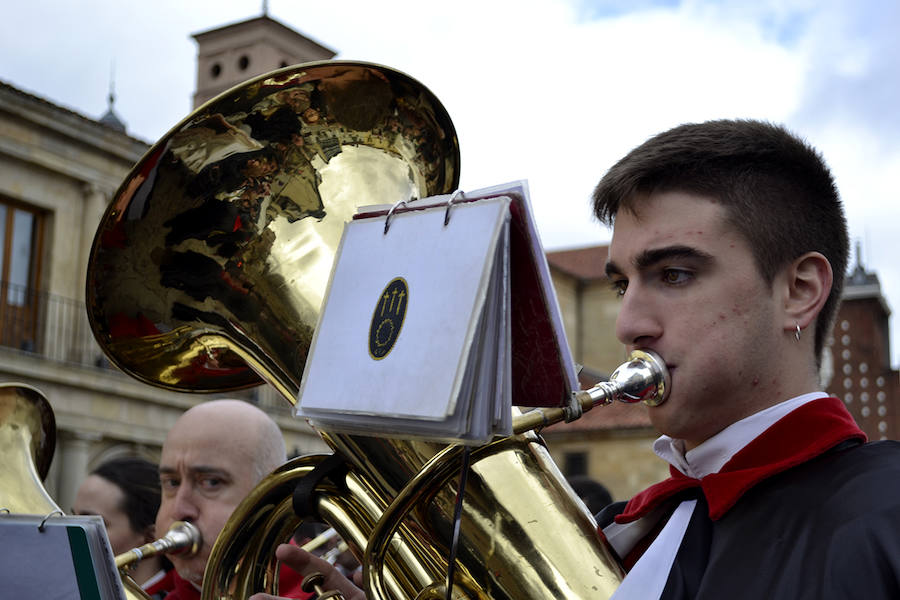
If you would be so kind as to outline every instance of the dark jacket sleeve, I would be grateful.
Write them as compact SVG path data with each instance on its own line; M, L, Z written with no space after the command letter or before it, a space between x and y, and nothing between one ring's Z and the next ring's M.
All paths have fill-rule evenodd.
M835 531L827 555L824 590L827 600L895 600L900 598L900 505L878 512L870 513L844 524Z
M595 515L596 520L600 529L602 529L614 521L614 517L624 511L627 502L622 501L620 502L615 502L608 505Z

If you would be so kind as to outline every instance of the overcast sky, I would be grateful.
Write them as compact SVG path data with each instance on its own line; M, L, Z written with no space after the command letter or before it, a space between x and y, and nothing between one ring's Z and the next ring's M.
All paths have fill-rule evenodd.
M588 199L594 183L613 162L649 136L680 123L718 118L758 118L783 123L819 148L831 166L845 202L852 240L861 244L863 264L878 274L890 306L900 306L900 261L897 256L900 219L897 185L900 169L900 3L895 0L554 0L457 0L448 3L417 0L269 0L268 14L339 53L337 58L371 61L401 70L426 84L444 103L458 131L462 158L462 188L469 190L518 179L528 179L535 213L545 249L561 249L607 242L610 234L591 219ZM196 67L196 47L191 34L262 14L262 0L79 0L34 0L4 3L0 29L0 80L95 119L105 113L111 71L115 74L116 110L133 136L152 143L190 112ZM898 363L900 327L894 317L892 363Z

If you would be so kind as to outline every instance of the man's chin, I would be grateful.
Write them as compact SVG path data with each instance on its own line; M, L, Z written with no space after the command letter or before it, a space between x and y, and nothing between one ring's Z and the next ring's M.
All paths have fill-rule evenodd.
M201 564L194 560L182 561L175 558L170 558L179 576L183 579L190 582L199 588L202 584L204 575L205 565Z
M675 406L676 403L671 403L671 398L665 402L657 406L648 407L648 415L652 426L659 432L668 435L672 435L669 432L673 419L673 414L677 413Z

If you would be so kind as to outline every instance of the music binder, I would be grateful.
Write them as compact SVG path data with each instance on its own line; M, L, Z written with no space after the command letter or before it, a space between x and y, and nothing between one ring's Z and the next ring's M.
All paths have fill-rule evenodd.
M409 437L467 443L483 443L494 436L511 434L511 406L558 406L566 401L577 381L545 259L532 218L525 182L517 182L471 193L437 197L391 206L362 208L344 230L307 362L295 411L314 425L348 433Z
M98 516L69 516L55 513L47 516L15 514L0 515L0 589L4 598L36 598L50 595L61 600L125 600L124 588L116 566L102 518Z

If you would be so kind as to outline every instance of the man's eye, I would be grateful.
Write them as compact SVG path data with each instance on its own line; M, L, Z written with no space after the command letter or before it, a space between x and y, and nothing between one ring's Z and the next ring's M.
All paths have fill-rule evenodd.
M663 272L663 281L667 284L671 284L676 285L686 283L692 276L691 272L680 269L665 269Z
M198 480L202 488L208 490L214 490L219 488L224 484L224 480L220 478L216 477L205 477Z
M627 289L628 281L626 280L611 280L610 285L615 294L620 297L624 296Z
M172 478L163 478L160 480L160 484L163 491L176 489L179 485L179 480Z

